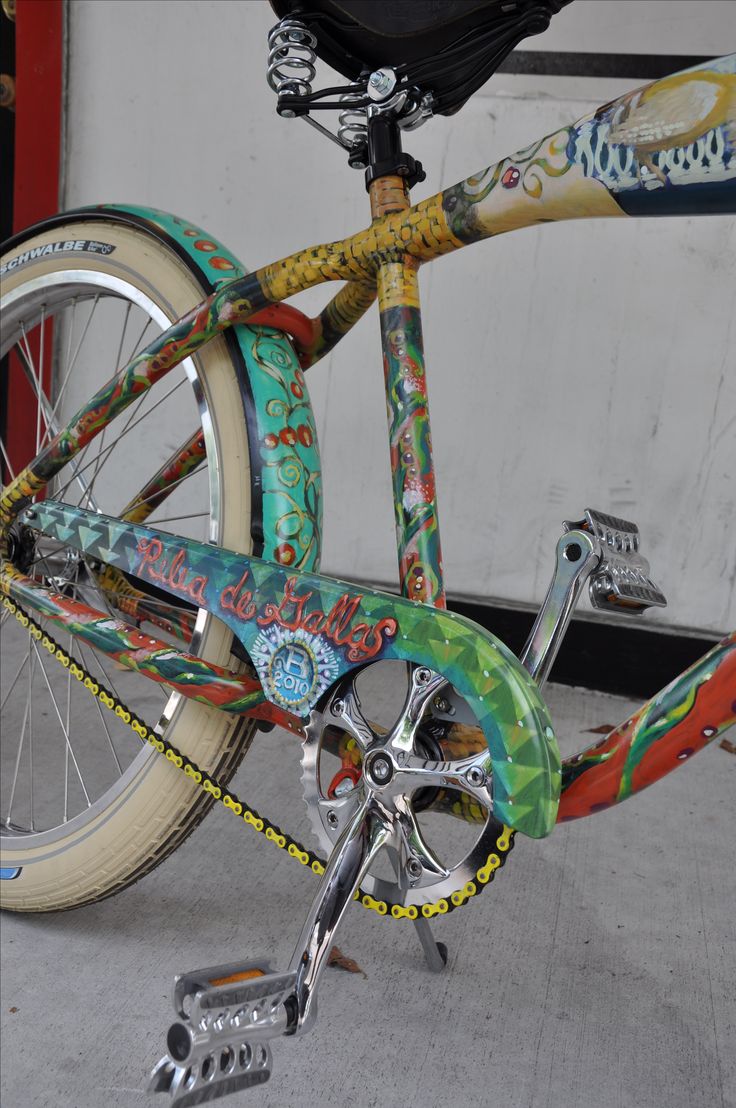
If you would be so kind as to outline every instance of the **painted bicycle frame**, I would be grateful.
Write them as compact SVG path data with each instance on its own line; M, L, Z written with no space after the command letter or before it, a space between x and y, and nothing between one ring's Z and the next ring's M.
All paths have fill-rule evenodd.
M259 656L258 633L281 618L282 643L307 630L312 650L339 648L333 679L361 660L347 655L377 633L380 645L370 657L403 657L449 673L473 703L491 753L500 818L534 836L548 833L555 822L590 814L628 797L667 773L736 722L736 634L729 636L607 737L562 764L561 787L555 746L541 698L518 662L490 635L441 611L445 605L417 277L419 265L484 238L546 222L577 218L736 213L736 54L640 88L412 208L400 178L383 178L371 188L373 222L368 229L341 241L319 245L222 284L210 296L150 344L93 397L2 494L0 520L6 529L17 519L55 530L57 535L143 579L152 568L157 583L228 620L225 596L230 587L238 620L232 625L250 653L262 685L229 690L240 710L294 725L314 702L285 703L268 674L276 646ZM313 365L349 331L377 296L380 313L402 601L296 570L293 575L265 561L197 545L141 527L133 506L118 520L105 520L108 543L99 537L99 517L65 506L31 504L50 479L135 399L217 334L245 322L279 326L293 334L303 368ZM97 616L81 617L68 602L11 571L2 576L2 589L25 605L77 629ZM347 282L317 318L310 321L280 304L291 295L329 281ZM521 779L507 789L503 758L514 759L524 745L512 730L530 722L527 803L511 808ZM198 660L197 697L216 706L230 677ZM130 627L108 625L97 645L129 665ZM494 685L491 673L498 676L508 703L482 707L482 688ZM165 680L156 660L160 643L143 652L141 671ZM194 463L197 443L189 443L174 468ZM411 644L402 650L395 635L400 624L410 628ZM491 659L493 648L502 661L478 670L479 657ZM177 654L173 668L186 672L187 655ZM151 479L164 496L168 475ZM453 628L458 633L459 655L452 659ZM258 587L245 587L250 573Z

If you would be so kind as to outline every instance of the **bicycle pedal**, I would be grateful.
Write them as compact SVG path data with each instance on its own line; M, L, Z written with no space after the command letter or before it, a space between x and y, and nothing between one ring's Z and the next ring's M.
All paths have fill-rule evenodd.
M640 553L640 537L637 525L630 521L591 509L585 509L585 519L576 522L566 521L564 525L566 531L581 530L589 532L597 539L600 546L601 559L589 578L589 594L592 605L598 609L639 613L652 606L665 607L667 603L665 596L651 578L649 563Z
M169 1092L169 1102L177 1108L185 1108L214 1100L226 1095L262 1084L270 1078L272 1060L270 1048L261 1043L254 1049L246 1042L239 1047L238 1055L231 1072L218 1071L217 1060L210 1064L206 1059L201 1068L178 1066L167 1057L162 1059L152 1073L147 1092Z
M168 1093L170 1103L178 1108L204 1103L236 1091L262 1084L271 1077L272 1057L268 1041L289 1032L291 1019L290 1000L295 990L296 972L274 973L264 961L215 966L181 975L175 979L173 1001L178 1019L167 1032L167 1053L152 1071L147 1091Z

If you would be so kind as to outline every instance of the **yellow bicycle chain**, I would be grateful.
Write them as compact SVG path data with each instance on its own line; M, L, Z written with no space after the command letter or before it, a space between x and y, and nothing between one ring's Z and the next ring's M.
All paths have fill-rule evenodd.
M141 740L154 748L206 793L301 864L308 867L318 876L325 872L326 861L293 838L223 786L142 721L108 689L97 681L26 613L23 608L6 595L2 604L38 642L107 709L132 729ZM450 912L481 893L504 864L513 845L515 832L504 824L495 844L496 848L477 871L474 878L448 897L421 906L421 915L427 919ZM420 913L419 908L375 899L362 889L357 889L354 898L366 908L383 917L416 920Z

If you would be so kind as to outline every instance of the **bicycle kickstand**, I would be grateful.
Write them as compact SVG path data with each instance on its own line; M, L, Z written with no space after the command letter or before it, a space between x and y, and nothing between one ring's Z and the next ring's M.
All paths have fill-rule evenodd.
M440 973L446 968L448 953L446 944L437 941L434 936L431 925L427 919L421 916L413 921L414 928L421 945L424 955L427 967L431 972ZM405 871L393 849L388 848L387 853L398 882L401 887L405 879Z
M428 968L433 972L441 972L446 968L448 954L446 944L438 942L435 938L429 921L423 918L419 918L413 921L415 929L423 949Z

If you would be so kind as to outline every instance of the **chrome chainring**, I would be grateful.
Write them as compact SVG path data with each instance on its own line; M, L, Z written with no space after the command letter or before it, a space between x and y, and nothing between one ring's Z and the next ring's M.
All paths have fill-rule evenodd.
M361 887L375 899L417 909L442 900L454 904L473 895L485 869L498 864L497 841L505 829L492 815L491 757L486 746L467 757L442 760L442 752L427 732L427 725L452 701L469 711L443 676L424 667L382 662L350 674L335 685L311 716L302 750L302 786L311 826L320 847L330 853L370 790L391 830L384 858L365 876ZM384 728L376 723L373 713L363 711L357 683L378 666L400 668L406 688L404 702L393 723ZM474 811L474 822L451 819L445 814L432 813L432 800L439 792L464 794ZM352 749L352 768L334 773L338 752ZM427 836L428 823L434 823L433 834Z

